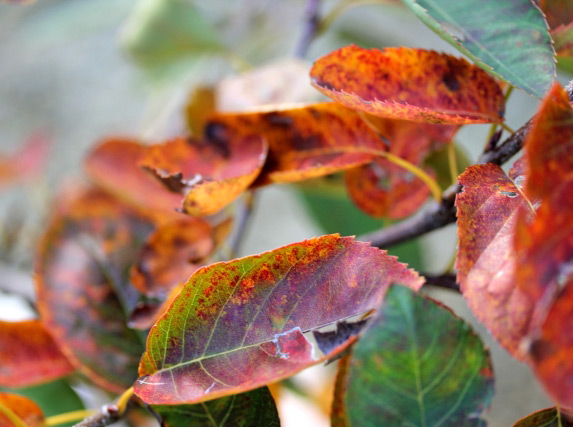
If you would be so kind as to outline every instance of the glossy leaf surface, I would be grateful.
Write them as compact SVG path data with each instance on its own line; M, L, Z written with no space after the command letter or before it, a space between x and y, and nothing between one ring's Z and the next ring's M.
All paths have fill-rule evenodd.
M558 408L547 408L531 414L515 423L512 427L573 427L573 422L569 421L563 414L560 414Z
M137 259L130 272L130 280L134 287L147 296L164 297L174 286L187 280L189 276L199 268L204 260L215 248L214 230L208 223L198 218L190 217L167 223L156 228L139 252Z
M233 132L228 128L207 123L204 132L205 139L200 140L180 138L149 147L140 164L153 173L170 191L184 195L183 210L190 215L199 216L214 214L237 198L259 176L267 154L267 147L264 141L258 134Z
M271 182L292 182L325 175L369 162L380 153L388 149L378 136L362 119L356 112L335 103L317 103L298 108L277 109L267 112L259 112L235 114L223 114L212 117L210 126L232 129L236 132L261 133L269 145L269 155L261 175L257 181L257 185L267 184Z
M61 209L54 217L43 239L37 263L37 285L39 310L44 323L73 365L86 374L99 385L111 391L121 392L131 384L135 377L143 346L136 332L127 328L125 314L134 303L136 297L130 289L128 279L129 269L139 248L152 229L152 224L116 199L96 190L91 190L82 194Z
M532 0L510 0L487 2L479 0L452 1L446 0L402 0L406 5L427 25L441 37L470 58L481 67L496 76L536 97L541 98L555 80L555 66L554 53L546 22L542 13Z
M146 152L146 147L136 140L124 138L107 139L97 145L85 160L85 169L89 176L97 185L136 208L144 210L146 214L156 216L159 221L183 217L174 211L181 206L182 197L166 190L163 185L147 172L141 168L139 162Z
M6 387L22 387L47 382L57 378L65 376L73 372L74 370L53 339L46 330L40 321L35 320L16 322L8 322L0 321L0 385Z
M348 46L335 51L317 60L311 71L312 84L326 95L348 107L383 117L430 123L462 124L473 123L502 122L504 113L504 99L498 83L484 71L462 59L432 51L408 48L386 48L382 51L375 49L369 50L354 46Z
M343 350L353 339L348 340L323 358L303 334L335 322L376 308L381 302L387 287L395 282L417 288L423 283L418 275L383 252L366 244L334 235L328 235L287 246L258 255L208 266L195 273L164 315L152 329L148 337L147 348L140 365L140 377L134 385L135 393L147 403L158 404L194 403L253 389L289 376Z
M226 426L231 427L280 427L280 421L274 400L267 387L248 392L221 398L193 405L152 405L152 409L162 417L164 427L186 427L190 425L198 427Z
M478 416L490 405L493 394L493 373L489 353L479 338L466 323L440 304L418 295L405 287L393 286L389 291L378 314L355 345L345 381L346 393L344 397L347 420L351 426L455 425L474 426L486 425Z
M40 408L31 400L25 397L9 393L0 393L0 405L7 408L29 427L42 427L44 423L44 416ZM5 427L15 427L14 423L10 421L10 418L3 414L2 410L0 408L0 426Z
M470 166L458 179L463 188L456 198L459 249L456 264L458 272L457 279L461 286L462 292L474 314L485 324L496 339L515 357L522 358L518 351L521 340L527 333L534 303L515 284L516 257L513 245L513 235L520 209L524 209L530 221L533 215L526 201L513 181L507 177L501 168L492 164ZM512 178L522 182L523 178L512 174Z

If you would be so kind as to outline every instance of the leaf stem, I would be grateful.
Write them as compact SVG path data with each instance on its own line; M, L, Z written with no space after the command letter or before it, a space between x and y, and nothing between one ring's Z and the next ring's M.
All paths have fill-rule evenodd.
M97 413L97 411L92 409L82 409L84 410L79 410L65 413L49 417L45 419L43 426L46 427L51 427L70 422L75 421L81 420L91 416Z
M499 124L502 128L510 133L510 134L514 134L515 132L515 130L514 130L506 124L502 122L502 123Z
M304 58L312 41L316 38L319 30L319 25L321 20L319 11L321 3L321 0L307 0L307 4L304 12L305 20L302 36L296 46L295 52L295 56L299 58Z
M118 399L116 404L120 414L124 413L127 407L127 405L134 394L133 386L124 391L122 394Z
M4 403L0 402L0 414L3 414L9 421L13 423L15 427L27 427L26 423L7 406Z
M407 170L420 179L428 186L436 202L440 202L442 198L442 190L436 180L422 169L419 167L408 161L388 152L381 152L380 155L385 158L389 161Z
M457 178L459 173L455 148L453 141L447 144L447 148L448 162L451 179L451 183L453 184L457 182Z

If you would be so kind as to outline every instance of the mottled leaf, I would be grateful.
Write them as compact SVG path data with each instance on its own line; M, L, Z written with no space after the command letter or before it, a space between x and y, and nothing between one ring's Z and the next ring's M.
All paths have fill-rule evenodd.
M274 399L266 386L249 392L220 398L206 402L192 405L152 405L152 409L162 417L164 427L186 427L190 425L198 427L226 426L233 427L280 427L280 422Z
M551 29L554 29L562 25L567 25L573 21L573 3L569 0L538 0L539 6L544 13Z
M467 0L461 1L439 0L402 0L406 5L427 25L441 37L470 58L478 65L487 71L534 96L541 98L555 80L555 67L554 52L544 16L532 0L511 0L497 1Z
M140 377L134 385L135 393L146 402L152 404L194 403L249 390L287 377L344 349L352 340L342 345L330 354L322 356L304 334L340 320L370 311L380 304L388 285L396 283L418 288L422 282L418 275L383 252L366 244L333 234L286 246L263 254L205 267L194 274L167 311L152 329L148 337L147 348L140 365Z
M259 175L267 155L267 147L264 141L258 134L250 133L234 132L224 127L208 123L204 131L204 139L200 140L180 138L149 147L140 163L160 180L170 191L184 195L183 210L190 215L199 216L214 214L237 198Z
M230 129L234 132L261 133L269 145L268 159L256 184L261 185L273 182L290 182L303 180L328 174L353 167L368 162L387 149L383 142L355 111L333 103L317 103L298 108L273 109L267 112L259 112L235 114L222 114L213 117L209 124L214 128Z
M523 176L510 175L509 179L498 165L490 164L471 166L458 179L464 190L456 196L459 248L456 263L458 284L460 282L462 292L474 314L486 325L494 337L514 356L518 358L524 357L519 350L521 339L527 334L534 303L515 284L516 257L513 245L513 238L515 226L521 207L526 213L529 222L534 215L516 183L523 183Z
M97 145L85 160L85 169L90 177L97 185L136 208L141 209L148 215L154 215L157 221L169 221L183 216L174 211L181 206L182 196L170 192L139 165L139 161L146 154L146 147L136 140L115 138L106 140Z
M464 124L473 123L502 122L504 112L504 98L498 83L484 71L463 59L432 51L400 47L368 50L355 46L348 46L335 51L317 60L311 71L312 84L323 93L348 107L383 117L430 123Z
M347 171L345 177L349 196L360 209L374 217L383 217L395 219L400 219L410 215L417 211L428 198L430 191L426 184L407 170L384 159L379 159L369 164ZM432 170L425 170L432 176Z
M8 322L0 321L0 385L6 387L23 387L47 382L69 374L75 370L70 364L41 322L37 320L16 322Z
M479 338L464 321L458 318L448 309L403 287L393 285L388 292L379 313L353 348L349 369L338 372L342 375L347 374L345 379L336 379L340 387L336 393L346 392L343 397L348 425L361 426L445 425L458 426L486 426L480 415L490 404L493 394L493 373L489 353Z
M136 296L129 285L128 274L136 253L152 229L151 223L114 198L96 190L90 190L81 194L57 212L44 236L37 261L37 277L38 305L42 320L73 365L85 373L99 385L111 391L120 392L130 385L135 377L143 346L137 333L126 327L126 314L135 303Z
M40 408L31 400L25 397L9 393L0 393L0 426L5 427L17 427L11 420L11 417L5 413L6 407L13 417L17 417L29 427L43 427L44 423L44 416Z
M573 422L569 421L556 407L541 410L533 413L523 418L514 424L513 427L573 427Z
M167 223L157 228L148 238L137 257L136 263L131 267L130 278L132 285L143 294L152 297L162 297L174 286L188 279L188 277L200 267L204 260L215 248L214 230L210 224L198 218L190 217Z

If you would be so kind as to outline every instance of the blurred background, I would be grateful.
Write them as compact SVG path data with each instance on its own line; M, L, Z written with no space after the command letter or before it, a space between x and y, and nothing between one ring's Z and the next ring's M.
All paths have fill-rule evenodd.
M24 5L0 3L0 153L8 159L20 152L26 153L28 171L22 180L0 188L0 320L19 320L34 316L25 299L33 299L32 268L36 242L52 207L51 202L59 188L84 179L81 163L89 148L105 137L116 135L134 136L147 141L159 141L184 129L183 106L198 85L214 85L224 80L224 105L231 109L264 101L300 101L321 99L306 77L312 61L334 49L353 43L363 47L412 46L459 54L396 1L323 1L322 10L326 14L342 5L363 4L343 10L321 36L312 42L302 62L292 61L305 24L306 1L256 0L193 2L182 0L44 0ZM259 190L254 214L239 255L254 254L328 232L357 236L386 224L361 214L338 188L326 190L312 186L277 185ZM453 292L430 289L430 293L472 323L492 351L496 382L496 396L487 417L490 426L505 426L550 403L526 367L512 360L473 318L461 297ZM300 374L293 382L299 393L284 388L279 404L283 426L328 426L328 399L333 368L316 367ZM454 225L392 250L404 261L423 272L440 273L445 270L456 248ZM534 112L539 101L515 90L507 107L507 124L517 130ZM471 162L482 150L489 125L476 125L464 127L455 138ZM75 379L72 386L88 407L109 401L109 396L99 394ZM278 62L263 74L237 80L238 75ZM47 399L45 405L56 405L44 390L32 390L37 399ZM74 393L67 389L59 395L70 399L69 408L77 404ZM572 76L558 75L563 84ZM52 410L65 411L65 405Z

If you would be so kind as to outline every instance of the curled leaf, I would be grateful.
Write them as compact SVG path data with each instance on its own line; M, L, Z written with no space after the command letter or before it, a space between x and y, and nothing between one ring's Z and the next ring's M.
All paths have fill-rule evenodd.
M194 216L203 216L215 213L234 200L251 185L260 173L267 155L267 146L259 134L234 132L223 125L210 123L205 126L204 139L200 140L180 138L149 147L140 163L160 180L170 191L184 195L183 211Z
M370 311L379 305L388 286L395 282L418 289L422 282L419 276L383 252L351 238L329 235L283 247L266 253L205 267L194 274L163 316L152 329L148 337L147 348L140 365L140 377L134 385L135 393L146 402L152 404L195 403L245 391L282 379L338 353L356 339L351 338L323 357L304 334L340 320Z
M0 385L6 387L24 387L47 382L72 373L74 369L59 348L40 321L35 320L16 322L8 322L0 321Z
M375 49L370 50L351 45L335 51L317 60L311 71L312 84L326 95L348 107L383 117L430 123L457 124L499 122L503 120L505 102L499 84L484 71L462 59L432 51L408 48L386 48L382 51Z
M126 314L135 303L136 296L129 284L128 277L129 269L140 246L152 230L153 226L148 220L114 198L97 190L90 190L81 194L60 208L44 235L36 265L37 275L38 306L42 320L73 365L102 387L119 393L132 383L143 348L138 334L126 326Z

